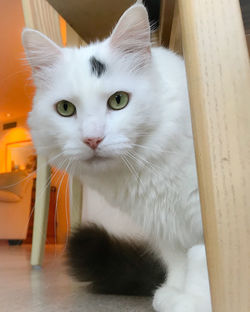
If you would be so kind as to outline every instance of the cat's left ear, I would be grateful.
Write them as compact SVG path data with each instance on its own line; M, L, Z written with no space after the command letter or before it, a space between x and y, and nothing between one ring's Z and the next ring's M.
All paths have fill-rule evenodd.
M149 62L151 56L151 52L150 31L150 27L147 10L144 5L136 3L136 4L127 9L118 22L111 35L110 40L110 46L117 51L127 56L131 55L136 56L138 62L140 59L140 65L142 66Z
M32 72L34 77L41 71L45 69L53 66L62 55L62 49L50 39L38 31L31 29L27 28L22 31L22 41L26 56L28 61L32 68Z

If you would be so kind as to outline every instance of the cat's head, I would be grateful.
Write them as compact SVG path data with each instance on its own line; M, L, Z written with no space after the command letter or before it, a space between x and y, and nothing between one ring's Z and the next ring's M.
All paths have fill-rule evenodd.
M143 5L137 4L127 10L120 19L109 38L101 42L97 42L81 48L61 48L38 31L27 29L23 30L23 43L27 58L31 66L36 88L33 107L28 120L32 135L38 154L44 155L54 163L59 159L64 168L74 162L81 163L81 167L87 172L104 169L116 165L124 160L130 152L137 150L137 145L155 125L154 107L152 107L157 100L157 93L151 84L155 82L155 76L152 64L150 40L150 27L147 12Z

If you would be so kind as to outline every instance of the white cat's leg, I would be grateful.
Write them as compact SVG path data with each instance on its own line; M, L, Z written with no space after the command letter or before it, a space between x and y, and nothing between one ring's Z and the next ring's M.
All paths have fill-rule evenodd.
M183 301L184 291L183 293L185 283L187 266L187 254L183 251L173 251L167 250L165 255L163 252L163 258L167 264L167 272L168 270L167 278L165 282L161 287L157 289L154 295L153 301L153 305L154 309L158 312L174 312L174 309L180 300ZM189 312L188 308L185 312Z
M192 296L186 293L185 292L174 287L170 287L167 280L155 293L153 300L153 308L158 312L196 312L195 307L195 303Z
M208 312L212 311L211 305L211 301L208 276L206 256L205 247L202 243L202 245L197 245L190 248L187 255L188 260L187 265L187 273L185 285L185 291L189 294L193 296L195 304L195 311L200 312L200 311L204 312Z
M187 253L173 255L170 257L170 261L168 265L169 275L166 282L156 291L153 302L154 309L158 312L211 312L211 307L210 296L206 260L205 248L204 245L198 245L189 249Z

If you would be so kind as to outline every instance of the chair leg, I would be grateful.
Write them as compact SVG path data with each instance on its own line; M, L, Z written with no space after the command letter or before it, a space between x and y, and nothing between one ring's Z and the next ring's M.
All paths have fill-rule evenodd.
M42 262L44 250L48 218L49 200L50 190L49 186L45 189L46 181L49 180L50 170L48 165L46 165L46 160L38 156L38 168L42 166L42 169L38 171L37 179L35 212L34 225L34 230L32 244L31 264L40 266ZM45 0L22 0L22 4L25 22L27 27L41 31L59 45L62 44L59 20L59 15L49 3ZM41 191L45 193L40 196L38 201L37 197Z
M239 4L239 0L222 0L218 1L204 0L179 0L179 6L182 29L183 51L186 64L195 146L204 231L207 253L213 311L218 312L240 311L245 312L250 312L250 268L249 264L250 254L250 206L250 108L249 104L250 94L250 72L249 59Z
M83 187L81 183L77 178L73 177L72 176L70 183L70 219L71 229L77 228L81 223L82 211L82 199Z
M50 189L50 168L46 161L43 157L39 156L38 157L37 175L36 182L36 193L34 214L34 218L33 235L32 241L31 264L33 266L41 266L42 264L44 252L46 237L47 233L48 213L49 209Z

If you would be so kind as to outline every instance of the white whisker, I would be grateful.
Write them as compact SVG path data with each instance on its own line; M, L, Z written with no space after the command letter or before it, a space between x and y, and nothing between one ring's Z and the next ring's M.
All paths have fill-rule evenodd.
M137 173L134 167L131 163L126 156L130 156L128 155L124 155L120 157L122 158L122 159L125 163L129 170L136 179L136 180L140 182L140 183L143 188L143 190L144 188L145 190L144 185L141 179L140 178L139 174Z

